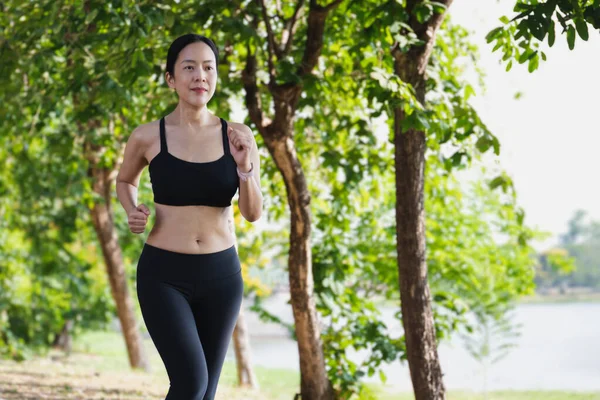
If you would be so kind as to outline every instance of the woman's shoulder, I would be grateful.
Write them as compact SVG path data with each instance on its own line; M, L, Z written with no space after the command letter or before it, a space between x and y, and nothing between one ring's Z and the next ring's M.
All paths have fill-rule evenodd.
M132 132L129 139L141 144L147 145L157 140L159 136L159 125L160 121L156 120L137 126Z
M252 133L252 131L248 126L243 123L240 123L231 121L227 121L228 125L237 130L245 131L251 133Z

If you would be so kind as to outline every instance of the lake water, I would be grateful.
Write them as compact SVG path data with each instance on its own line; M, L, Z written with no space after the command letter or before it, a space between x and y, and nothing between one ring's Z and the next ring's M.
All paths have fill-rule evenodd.
M520 336L512 341L516 345L507 356L489 367L487 371L487 388L491 390L504 389L533 389L600 390L600 303L570 303L566 304L524 304L517 307L514 314L515 322L521 324ZM252 360L255 365L277 368L298 369L298 355L296 342L286 337L285 330L276 325L263 323L251 312L247 312L246 317L251 335ZM447 389L459 389L482 390L484 381L482 368L465 349L461 339L457 337L439 346L439 353ZM388 384L399 390L412 391L408 366L398 362L383 368L388 377ZM266 308L288 322L292 321L291 307L281 298L275 297L266 302ZM383 319L393 332L400 332L400 323L393 316L395 309L385 309ZM227 357L233 360L233 352L231 347ZM360 359L360 354L353 354L353 358Z

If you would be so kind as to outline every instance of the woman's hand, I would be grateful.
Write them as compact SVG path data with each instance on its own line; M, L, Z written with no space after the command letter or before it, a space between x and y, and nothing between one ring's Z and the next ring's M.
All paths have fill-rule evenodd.
M140 204L134 209L132 209L128 215L128 221L129 227L132 233L141 234L139 233L144 233L150 211L144 204Z
M241 172L248 172L251 168L251 151L254 146L254 138L251 131L241 130L229 126L228 131L228 136L230 144L230 151L237 165Z

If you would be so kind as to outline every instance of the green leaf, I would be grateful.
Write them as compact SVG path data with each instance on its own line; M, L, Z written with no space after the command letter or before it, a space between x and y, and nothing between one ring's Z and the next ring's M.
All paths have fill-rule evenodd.
M134 48L136 44L137 40L137 37L134 35L130 35L123 41L121 45L124 51L125 50L129 50Z
M88 25L95 20L95 19L98 14L98 9L94 9L88 14L87 15L85 21L86 25Z
M511 70L513 63L513 62L511 59L507 65L506 70L507 72Z
M508 17L506 16L502 16L501 18L500 16L500 21L505 24L508 24L510 21Z
M546 32L544 28L544 19L541 17L530 16L528 25L533 36L541 42L544 38Z
M488 44L496 38L500 36L504 29L503 27L498 27L490 31L486 36L486 40Z
M430 124L428 119L427 116L420 112L414 112L416 119L419 123L420 124L420 128L424 130L429 130L430 128Z
M567 36L568 46L570 50L573 50L575 45L575 39L576 35L575 28L572 26L574 25L569 25L568 29L567 30Z
M414 10L416 16L418 21L422 24L429 20L433 14L433 10L432 5L428 3L423 2L418 4L417 5Z
M538 67L539 63L539 57L536 52L535 56L533 57L529 60L528 71L531 73L535 71Z
M476 143L476 147L481 153L485 153L491 146L492 142L487 136L483 136L478 139Z
M468 101L471 96L475 95L475 91L472 85L468 84L466 86L465 84L464 95L464 101Z
M526 4L519 2L517 2L517 3L513 9L513 11L517 12L521 12L528 11L532 8L532 5Z
M500 186L503 186L507 184L507 182L504 176L501 175L493 179L489 184L489 188L493 190L494 189Z
M587 41L589 37L589 35L587 23L583 18L577 18L575 19L575 23L577 30L577 32L581 38L585 41Z
M468 160L468 154L463 151L457 151L450 157L451 163L453 167L457 167L461 165L463 156L467 158Z
M531 49L527 49L527 50L521 53L518 59L519 64L522 64L528 60L531 55L533 53Z
M436 2L433 2L429 4L431 4L435 13L440 14L444 13L447 9L447 6L444 4Z
M387 380L387 377L383 370L384 369L380 369L379 371L379 375L382 382L383 383L385 384Z
M173 26L175 19L174 14L170 12L167 12L165 16L165 25L170 28Z
M553 20L552 20L549 25L548 32L548 43L549 47L552 47L555 41L555 24Z
M514 37L514 40L517 40L522 37L528 37L526 29L519 28L518 32L517 33Z

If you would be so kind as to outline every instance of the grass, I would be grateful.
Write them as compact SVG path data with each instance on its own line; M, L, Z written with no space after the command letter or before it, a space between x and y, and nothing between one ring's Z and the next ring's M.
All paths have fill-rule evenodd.
M596 400L600 399L600 394L596 393L580 393L556 391L497 391L489 393L487 397L480 393L456 391L450 391L447 395L447 400ZM414 400L412 393L400 393L396 394L382 394L375 398L378 400Z
M600 292L592 292L588 293L580 293L558 294L545 295L537 294L520 298L517 304L545 304L578 303L596 303L600 302ZM399 300L389 300L382 297L375 299L375 305L379 307L390 307L399 309L400 307Z
M164 399L169 383L163 364L150 340L144 340L152 372L134 371L129 368L123 339L118 333L102 332L89 332L76 339L74 343L74 351L70 356L66 356L61 352L53 350L45 357L39 357L20 363L5 360L0 362L0 399L5 400L50 398L55 399L112 399L134 400ZM292 400L299 387L299 372L291 370L255 367L255 372L261 387L260 392L236 387L236 371L234 362L226 362L222 373L217 399L238 400ZM600 400L600 393L584 393L553 391L499 391L488 393L487 400ZM366 390L372 394L363 396L361 400L414 400L413 394L393 392L379 384L368 384ZM462 391L450 391L447 396L448 400L485 400L484 394Z
M520 299L520 304L542 304L547 303L551 304L556 303L567 303L590 302L595 303L600 302L600 292L592 292L594 293L566 294L562 295L558 294L554 295L541 295L537 294Z

